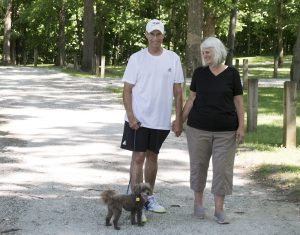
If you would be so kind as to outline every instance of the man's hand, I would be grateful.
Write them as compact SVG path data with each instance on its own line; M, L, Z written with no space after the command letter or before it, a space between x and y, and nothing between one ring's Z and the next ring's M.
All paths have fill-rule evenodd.
M172 130L175 134L177 138L178 137L181 135L182 131L182 122L181 122L178 120L174 120L172 123Z
M137 119L133 118L132 120L129 120L129 126L130 128L135 130L140 129L138 128L142 125L141 124Z

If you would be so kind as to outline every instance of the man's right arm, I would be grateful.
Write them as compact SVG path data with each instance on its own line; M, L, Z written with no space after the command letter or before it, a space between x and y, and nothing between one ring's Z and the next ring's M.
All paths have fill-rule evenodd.
M124 82L123 95L123 102L126 112L127 115L130 128L135 129L135 130L139 128L140 127L138 121L134 115L132 107L132 89L134 85L130 84L131 83Z

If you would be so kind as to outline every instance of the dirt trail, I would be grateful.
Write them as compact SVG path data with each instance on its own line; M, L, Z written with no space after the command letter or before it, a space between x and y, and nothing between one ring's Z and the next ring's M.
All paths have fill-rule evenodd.
M189 187L189 163L185 135L177 138L171 133L161 151L157 181L156 192L160 202L168 209L166 214L146 213L149 222L142 228L130 225L129 214L123 212L120 222L121 230L116 231L103 225L106 209L100 202L99 195L102 190L113 189L126 193L128 180L129 152L120 149L119 145L122 132L124 111L119 98L108 92L107 88L111 86L121 86L120 82L97 79L85 79L73 78L53 70L23 67L0 67L0 217L0 234L24 234L28 235L55 234L144 234L287 234L300 234L300 221L299 208L293 204L278 200L272 193L254 184L247 176L242 167L235 167L234 184L234 194L226 199L226 212L232 223L226 226L218 225L213 219L213 199L209 191L210 181L207 185L206 196L207 219L200 221L192 217L193 194Z

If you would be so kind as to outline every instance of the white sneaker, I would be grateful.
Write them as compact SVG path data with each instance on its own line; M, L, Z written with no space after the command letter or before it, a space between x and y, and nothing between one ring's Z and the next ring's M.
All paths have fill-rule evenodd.
M147 217L146 219L145 213L146 212L142 211L142 215L141 219L142 223L146 223L147 221Z
M166 210L163 206L159 205L154 196L149 196L148 199L147 203L145 205L145 209L153 212L160 213L165 213L166 211Z

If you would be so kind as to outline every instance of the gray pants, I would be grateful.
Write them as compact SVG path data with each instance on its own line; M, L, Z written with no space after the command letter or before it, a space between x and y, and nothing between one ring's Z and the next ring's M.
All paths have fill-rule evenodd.
M214 195L228 195L232 194L233 178L233 170L236 146L235 131L216 132L204 131L187 126L186 132L190 161L190 181L191 189L197 192L203 192L205 188L207 179L207 173L211 156L212 156L213 171L213 175L211 191Z

